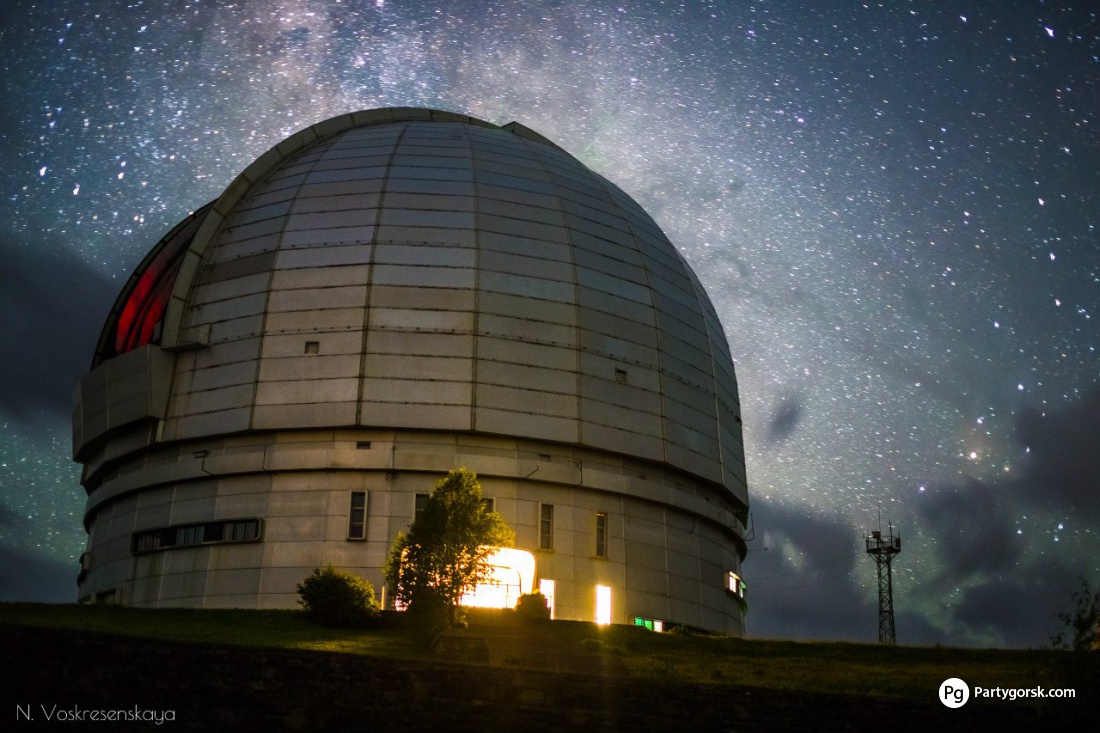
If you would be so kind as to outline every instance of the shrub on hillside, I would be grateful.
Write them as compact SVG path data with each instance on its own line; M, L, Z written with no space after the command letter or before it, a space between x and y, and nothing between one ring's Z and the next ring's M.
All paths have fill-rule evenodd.
M524 594L519 597L516 609L516 615L518 619L524 622L531 622L546 621L550 619L550 610L546 596L540 592L536 592L528 594Z
M298 586L299 602L310 619L322 625L337 627L349 627L365 624L378 617L379 613L373 586L369 582L354 574L336 569L330 565L324 569L316 569Z

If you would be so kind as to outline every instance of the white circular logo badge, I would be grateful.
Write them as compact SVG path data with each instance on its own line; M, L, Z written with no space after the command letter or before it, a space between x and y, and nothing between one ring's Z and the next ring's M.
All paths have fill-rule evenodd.
M962 680L958 678L949 678L940 684L939 693L940 701L946 706L950 708L958 708L964 705L968 701L970 694L969 686Z

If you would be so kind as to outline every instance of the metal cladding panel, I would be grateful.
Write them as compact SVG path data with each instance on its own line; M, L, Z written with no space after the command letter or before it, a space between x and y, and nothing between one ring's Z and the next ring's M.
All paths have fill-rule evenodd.
M364 401L359 422L365 426L390 427L404 427L420 429L451 431L468 431L472 429L471 420L471 409L467 406L447 406Z
M269 381L259 382L256 387L255 405L278 404L305 404L343 402L355 402L358 394L358 378L329 379L309 378L290 381Z
M628 363L654 365L658 363L658 350L653 347L649 347L604 334L586 330L580 330L580 345L584 348L614 359L621 360Z
M477 376L479 384L497 385L574 395L577 388L577 374L571 371L547 369L538 366L509 364L490 361L482 359L477 361Z
M478 295L478 307L480 312L484 313L571 326L577 322L578 310L573 303L554 302L529 298L518 295L480 291Z
M518 343L511 340L481 336L477 340L477 355L481 358L502 362L524 365L530 365L566 371L574 369L576 364L576 351L570 348L529 343Z
M266 271L270 269L270 264L273 258L269 255L261 255L257 257L249 257L234 262L245 262L251 264L259 261L265 269L265 271L239 277L226 278L203 284L196 288L192 302L196 305L211 303L242 296L265 293L269 287L270 273Z
M568 282L572 282L574 278L574 269L571 263L542 257L536 255L503 253L489 250L481 253L479 266L483 270Z
M397 332L373 330L367 336L368 348L372 354L395 354L415 356L420 355L436 356L473 357L474 339L471 335L432 333Z
M178 328L210 324L208 339L179 359L166 435L194 435L204 426L214 432L242 429L239 409L248 411L247 427L323 426L321 405L333 404L332 424L482 431L512 436L559 440L668 463L744 493L736 379L722 327L698 280L652 219L629 196L526 128L503 129L453 116L407 110L318 125L270 152L215 208L222 224L206 228ZM88 425L104 412L92 389L80 408Z
M188 391L204 391L228 386L248 384L256 380L257 361L232 362L194 371L190 383L187 387Z
M545 321L537 317L537 312L529 315L534 317L517 318L481 313L477 319L480 334L485 335L535 341L557 345L575 346L577 333L576 328Z
M472 382L456 382L400 379L381 379L369 378L362 380L364 400L379 403L385 402L415 404L448 405L471 405Z
M427 380L473 381L473 360L468 358L411 355L413 356L373 354L367 361L365 376L375 378Z
M321 428L337 426L350 426L356 423L358 402L330 402L307 404L276 404L255 406L252 415L251 427L255 430L271 430L289 427L298 428Z
M575 443L579 441L579 428L578 421L570 418L543 416L535 420L528 414L520 412L500 410L486 407L477 407L476 412L476 429L480 432L494 433L508 435L521 435L528 437L566 443Z
M287 311L308 311L335 308L349 308L362 307L366 300L367 287L361 285L356 286L326 286L311 288L272 290L266 306L270 312Z
M582 396L587 400L592 399L614 406L623 406L627 409L659 417L661 413L661 395L643 387L631 384L621 383L617 381L582 375L580 379ZM637 426L626 424L633 430L637 430Z
M370 329L377 329L452 332L470 332L474 324L474 314L470 311L445 311L401 309L371 308L370 313Z
M268 333L263 341L262 357L266 360L281 357L299 357L304 355L306 344L312 342L317 343L317 355L327 356L332 355L356 355L357 360L362 350L363 332L358 330L330 331L315 330L307 334L288 334L284 335ZM312 354L309 358L316 358Z
M532 415L545 415L557 417L572 418L577 417L577 401L574 395L547 392L543 391L479 384L476 391L476 399L479 407L518 411Z

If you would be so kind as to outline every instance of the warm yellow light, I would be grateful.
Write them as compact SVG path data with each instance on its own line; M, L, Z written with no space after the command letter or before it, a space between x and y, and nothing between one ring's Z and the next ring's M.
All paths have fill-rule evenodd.
M607 625L611 623L612 615L612 600L611 589L609 586L597 585L596 590L596 623L600 625Z
M539 584L539 592L546 598L550 613L550 618L554 620L555 614L555 581L550 579L540 579Z
M513 608L517 604L519 596L533 590L535 571L535 559L531 553L513 548L496 548L487 560L492 572L489 579L463 595L458 603L463 606L489 608Z

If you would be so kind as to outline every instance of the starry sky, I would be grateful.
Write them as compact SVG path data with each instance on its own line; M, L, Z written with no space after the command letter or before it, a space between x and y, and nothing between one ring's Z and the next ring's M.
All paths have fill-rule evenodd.
M866 641L877 640L876 566L864 551L864 534L891 521L904 544L894 564L897 637L902 644L1044 647L1080 578L1100 582L1100 230L1100 16L1094 3L1066 1L903 2L469 0L441 3L406 0L5 0L0 10L0 414L0 599L75 601L76 560L83 548L83 492L69 454L69 403L114 296L145 253L176 221L213 198L254 158L299 128L346 112L385 106L428 106L534 128L622 187L652 214L701 277L726 328L739 376L753 519L746 565L749 636Z

